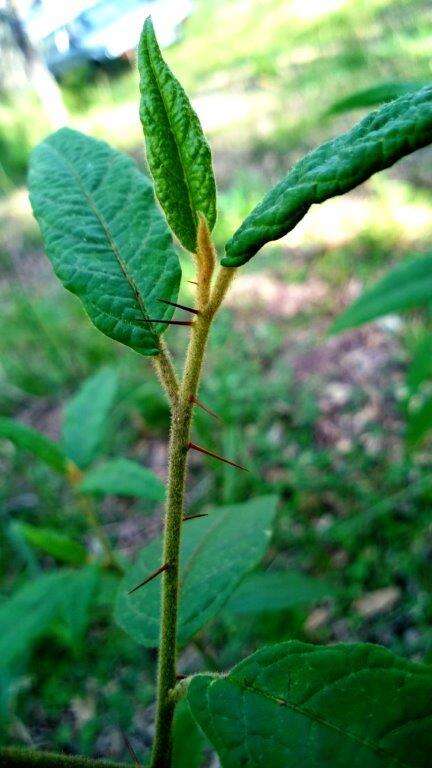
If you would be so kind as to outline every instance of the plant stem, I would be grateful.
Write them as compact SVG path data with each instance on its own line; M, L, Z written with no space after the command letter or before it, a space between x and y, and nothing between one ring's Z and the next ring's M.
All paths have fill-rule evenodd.
M152 757L151 768L171 768L171 731L175 705L170 693L176 684L177 624L179 589L179 555L184 502L187 454L193 410L193 398L197 393L207 338L213 318L231 281L235 270L221 268L207 306L200 309L200 313L193 325L177 404L172 409L167 498L164 539L163 563L167 563L170 567L163 573L162 593L161 626L158 667L156 729Z
M152 359L156 372L161 383L167 394L171 407L177 406L178 401L179 389L179 385L176 373L173 365L171 356L167 346L162 338L160 338L159 343L160 353Z
M124 763L120 764L104 760L94 760L90 758L71 756L11 747L6 747L0 748L0 765L10 768L128 768Z

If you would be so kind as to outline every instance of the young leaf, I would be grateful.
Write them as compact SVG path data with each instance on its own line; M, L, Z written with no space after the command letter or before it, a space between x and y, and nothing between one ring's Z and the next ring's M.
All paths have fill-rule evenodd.
M63 474L67 474L68 459L59 446L44 435L36 430L24 424L7 417L0 417L0 439L4 438L9 440L15 445L30 452L58 473Z
M178 635L179 645L185 645L199 629L218 613L245 574L255 567L263 556L267 547L277 504L277 496L265 496L244 503L217 509L207 517L187 524L182 539L180 576L181 588ZM154 579L143 587L129 595L128 591L141 582L144 578L161 564L162 542L159 538L143 549L137 562L127 573L120 586L115 613L118 624L138 642L148 647L157 647L159 639L160 594L160 578Z
M264 648L237 665L227 676L197 675L189 685L188 700L194 717L218 752L223 768L299 768L341 768L366 766L370 768L425 768L429 766L432 747L432 730L430 726L432 715L432 669L397 657L382 647L365 644L341 645L321 647L294 641Z
M202 212L211 231L214 227L216 216L216 190L209 145L205 138L198 118L192 107L184 90L163 59L155 35L151 19L147 18L144 25L138 51L138 61L141 95L140 114L145 136L148 163L154 179L156 193L172 230L187 250L195 252L197 244L198 213Z
M78 489L83 493L115 494L121 496L133 496L158 502L163 501L165 494L165 487L163 482L150 470L131 460L121 458L109 460L88 472Z
M81 469L85 469L97 456L105 438L109 417L116 395L118 387L118 374L116 370L106 366L89 378L83 383L77 393L68 403L64 411L62 426L62 440L64 448L67 454Z
M224 610L239 614L245 614L275 611L291 610L300 606L310 605L325 599L333 594L333 590L329 584L322 580L294 571L270 571L251 574L244 579L228 601Z
M432 255L426 255L397 265L376 284L364 293L336 319L331 328L331 333L336 333L359 326L365 323L388 314L407 310L427 304L431 300L432 292Z
M348 132L320 146L299 161L282 181L267 194L263 200L249 215L226 245L226 256L221 260L224 266L235 267L246 263L263 245L288 233L304 216L312 204L321 202L349 191L375 173L388 167L404 156L432 142L432 85L405 95L367 116Z
M87 559L87 551L81 544L75 541L68 536L53 529L44 527L36 526L26 523L21 522L17 524L17 529L24 537L28 543L47 554L60 561L75 566L83 565Z
M149 323L149 318L171 319L174 308L160 303L159 298L176 301L180 277L180 267L167 226L155 202L151 182L137 168L132 160L101 142L72 130L64 128L46 138L32 153L29 174L30 200L44 239L46 250L57 275L65 287L80 298L91 320L103 333L145 355L156 355L159 351L158 335L166 329L166 325Z

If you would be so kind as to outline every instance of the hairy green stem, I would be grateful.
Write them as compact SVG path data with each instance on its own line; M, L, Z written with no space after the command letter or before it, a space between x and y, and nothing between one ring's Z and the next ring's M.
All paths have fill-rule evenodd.
M26 749L10 747L0 748L0 765L9 768L127 768L126 765L104 760L94 760L89 758L35 751L31 749Z
M163 564L168 563L168 568L163 574L161 620L161 630L159 650L157 692L156 730L152 756L151 768L171 768L171 732L175 704L170 693L176 684L177 622L179 591L179 555L183 514L188 445L193 411L193 399L197 393L207 338L213 318L231 281L234 270L221 268L208 304L200 313L193 326L177 403L172 409L167 498L164 541Z

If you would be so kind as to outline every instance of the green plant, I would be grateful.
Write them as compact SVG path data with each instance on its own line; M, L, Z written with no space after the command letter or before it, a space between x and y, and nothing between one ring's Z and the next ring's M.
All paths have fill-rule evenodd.
M287 234L314 204L347 191L405 155L432 141L432 87L409 93L367 117L347 133L319 147L294 166L286 178L262 200L229 241L219 269L211 235L216 216L216 193L210 150L186 94L163 60L149 18L144 25L138 56L141 79L141 117L156 194L175 237L196 258L196 307L177 304L181 270L168 226L155 201L151 181L137 170L133 162L103 143L65 128L49 137L33 152L29 178L31 200L54 270L67 289L79 296L96 328L144 356L151 357L172 409L164 538L151 543L122 580L117 598L116 619L141 645L158 648L156 729L150 768L171 768L173 756L173 721L177 703L186 701L194 719L174 729L174 734L200 725L226 767L345 766L364 762L369 766L426 766L431 743L428 728L432 674L429 667L401 660L382 648L364 644L317 647L294 642L264 648L236 666L228 675L201 674L177 680L177 650L229 601L237 587L262 558L278 500L270 495L216 511L183 527L191 517L184 512L187 457L194 450L243 471L242 466L192 442L191 430L195 408L207 409L197 396L209 330L237 270L269 241ZM191 327L183 377L179 380L162 334L170 323ZM99 489L105 482L112 491L126 474L118 463L84 480L81 490ZM88 422L78 431L85 444L74 448L76 462L87 466L93 440L98 440L98 422ZM172 320L175 306L192 313L194 320ZM26 756L7 753L11 766L27 763ZM73 408L68 422L73 433L78 427ZM201 753L191 754L187 763L199 765ZM42 759L29 755L27 764Z

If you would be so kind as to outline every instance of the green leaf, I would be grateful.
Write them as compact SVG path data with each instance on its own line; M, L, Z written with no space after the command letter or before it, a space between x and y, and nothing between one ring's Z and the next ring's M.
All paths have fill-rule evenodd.
M144 25L138 51L141 96L140 115L145 137L148 163L154 179L156 193L172 230L186 249L195 253L197 241L198 212L203 214L211 231L216 221L216 190L210 148L205 138L198 118L192 107L184 90L163 59L155 36L151 19L147 18Z
M120 458L109 460L88 472L79 487L81 492L88 493L115 494L121 496L133 496L158 502L163 501L165 494L165 487L163 482L150 470L131 460Z
M282 181L267 194L263 200L249 215L226 245L226 255L222 260L223 266L234 267L246 263L263 245L288 233L304 216L312 204L321 202L349 191L377 172L386 168L404 156L432 142L432 85L404 96L368 115L348 132L320 146L300 160Z
M173 727L173 745L172 764L173 768L200 768L204 759L204 751L205 739L201 731L192 717L187 701L183 699L176 706Z
M237 665L227 676L197 675L189 684L188 699L193 715L218 752L223 768L319 768L360 768L429 768L432 745L432 668L398 658L384 648L367 644L340 645L321 647L294 641L264 648Z
M309 605L327 598L333 594L333 590L329 584L322 580L294 571L273 571L267 572L253 573L245 578L226 604L225 610L239 614L259 613L261 612L291 610L300 606Z
M432 427L432 397L427 397L417 409L408 413L407 428L407 443L412 448L417 448L424 440Z
M408 310L428 303L432 296L432 255L426 255L397 265L376 284L371 289L367 290L346 310L338 317L331 328L331 333L337 333L358 326L382 316L389 314Z
M22 423L6 417L0 417L0 439L4 438L9 440L16 446L30 452L60 474L67 474L68 457L62 452L59 446L44 435L36 430Z
M245 574L254 568L262 558L269 542L272 522L276 511L277 496L266 496L243 503L214 510L208 517L188 522L185 527L182 539L180 570L181 596L180 600L178 637L180 645L185 645L199 629L218 613ZM161 564L162 546L161 539L157 539L142 550L137 562L126 574L121 584L116 604L115 617L119 625L138 642L148 647L157 647L159 639L160 596L160 579L154 579L142 588L129 595L128 591L144 580L146 576Z
M373 107L390 102L406 94L414 91L428 84L424 82L399 82L387 82L358 91L334 102L330 108L326 112L327 115L333 115L338 114L352 110L367 107Z
M64 411L62 426L62 442L67 455L83 470L96 458L105 439L110 415L118 389L118 372L114 369L106 366L84 382L76 394L68 403Z
M63 128L50 136L33 151L30 163L29 179L30 197L34 213L41 229L47 253L59 278L67 289L78 296L95 326L108 336L145 355L157 355L159 350L158 335L166 329L165 325L148 323L149 318L170 319L174 309L160 303L159 298L176 301L180 277L180 267L168 228L156 204L150 180L139 171L132 160L99 141L72 130Z
M66 535L51 528L36 526L26 523L21 522L16 524L18 531L23 535L27 542L49 555L62 562L72 565L83 565L87 559L87 551L83 546Z
M84 632L91 617L91 600L99 571L92 565L78 571L66 569L40 576L16 591L9 599L3 599L0 608L0 669L21 669L25 664L29 654L37 641L57 625L57 632L62 628L65 639L75 642Z

